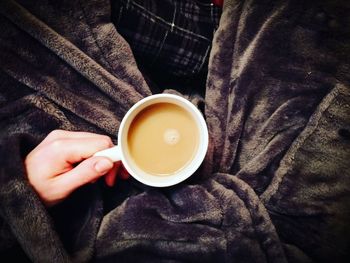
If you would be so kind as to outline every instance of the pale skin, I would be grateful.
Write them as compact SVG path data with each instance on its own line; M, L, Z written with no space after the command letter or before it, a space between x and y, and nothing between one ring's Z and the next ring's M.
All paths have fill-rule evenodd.
M61 130L55 130L48 135L43 141L26 156L24 164L29 182L32 186L44 204L49 207L54 205L62 201L70 195L76 189L88 183L93 183L101 177L104 176L105 181L108 186L114 186L117 175L123 179L127 179L129 176L125 169L123 169L120 162L114 163L109 159L105 157L93 157L94 153L114 146L111 140L108 136L85 132L73 132Z

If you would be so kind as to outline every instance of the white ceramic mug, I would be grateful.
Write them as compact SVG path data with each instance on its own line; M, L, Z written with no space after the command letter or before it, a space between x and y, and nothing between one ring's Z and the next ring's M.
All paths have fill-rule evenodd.
M137 180L147 185L157 187L165 187L177 184L185 180L189 177L199 168L205 157L208 146L208 131L206 123L200 111L189 101L179 96L170 94L157 94L144 98L131 107L124 117L121 123L118 134L118 145L108 149L95 153L95 156L102 156L110 158L114 162L121 160L128 173ZM170 103L178 105L189 113L195 121L199 132L199 144L193 159L184 167L174 174L163 176L159 176L153 175L144 171L140 168L132 161L132 158L129 154L127 148L128 147L127 142L129 128L134 118L145 108L156 103Z

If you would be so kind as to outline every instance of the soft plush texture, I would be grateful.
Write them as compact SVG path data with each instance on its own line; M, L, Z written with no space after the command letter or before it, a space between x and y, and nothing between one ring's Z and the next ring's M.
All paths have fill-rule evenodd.
M194 93L187 97L204 110L210 133L210 148L201 169L187 181L179 185L164 189L146 187L132 179L109 189L101 182L87 185L74 193L64 202L50 209L45 208L27 181L22 159L53 129L81 130L110 135L115 142L119 124L124 114L133 104L153 91L138 68L128 44L117 32L110 19L110 3L104 0L68 1L2 0L0 4L0 208L0 258L30 260L36 262L331 262L349 261L350 217L350 36L349 5L347 1L249 1L225 0L219 28L214 36L204 101Z

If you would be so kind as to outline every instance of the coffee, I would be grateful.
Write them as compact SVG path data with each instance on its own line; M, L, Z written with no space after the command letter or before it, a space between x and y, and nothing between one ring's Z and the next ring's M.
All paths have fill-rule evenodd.
M179 171L191 162L197 150L199 141L199 131L195 120L190 113L185 110L181 107L175 104L162 102L151 105L142 110L133 120L129 128L127 140L129 154L134 163L142 170L150 174L161 176L174 174Z

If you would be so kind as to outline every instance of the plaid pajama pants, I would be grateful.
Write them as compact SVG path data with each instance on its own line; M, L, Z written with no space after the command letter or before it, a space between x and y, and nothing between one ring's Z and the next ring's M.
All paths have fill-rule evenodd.
M211 47L213 35L218 26L221 13L221 8L214 5L210 1L180 0L112 0L112 19L115 24L118 31L126 40L130 45L138 65L144 69L160 84L175 82L179 84L200 83L204 83L207 73L208 63L208 59Z

